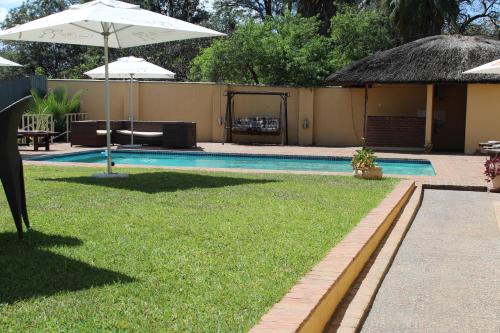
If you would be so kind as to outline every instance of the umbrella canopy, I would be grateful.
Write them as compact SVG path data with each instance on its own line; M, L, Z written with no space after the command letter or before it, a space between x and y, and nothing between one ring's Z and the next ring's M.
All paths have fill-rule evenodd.
M466 74L500 74L500 59L491 62L464 72Z
M173 79L176 74L161 67L148 62L141 58L131 56L120 58L116 61L109 64L109 78L122 79L130 79L129 102L129 110L131 125L131 144L128 146L134 148L134 113L132 107L132 86L134 78L147 79ZM106 74L105 66L101 66L90 71L85 72L86 75L94 79L104 79Z
M109 36L108 47L113 48L125 48L171 41L204 37L223 36L224 34L209 29L160 14L145 10L136 5L114 0L96 0L83 4L73 5L67 10L45 17L0 32L0 39L20 41L28 41L83 45L105 47L104 34Z
M9 60L2 57L0 57L0 66L5 67L22 67L22 65L21 65Z
M105 102L107 141L107 172L106 177L113 176L112 172L110 118L108 57L108 48L124 48L187 39L205 37L224 36L222 33L156 13L141 9L139 6L114 0L96 0L83 4L73 5L67 10L38 19L0 32L0 39L18 41L44 42L83 45L104 47L105 73Z
M131 56L120 58L116 61L109 64L109 78L122 79L129 79L132 77L138 79L174 79L176 74L154 64L148 62L141 58ZM105 65L91 70L84 73L86 75L94 79L105 79Z

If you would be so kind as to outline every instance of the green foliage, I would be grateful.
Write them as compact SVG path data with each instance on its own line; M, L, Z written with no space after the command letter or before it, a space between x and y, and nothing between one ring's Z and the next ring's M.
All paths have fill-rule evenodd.
M447 22L456 22L460 11L459 1L455 0L386 0L382 0L382 4L389 15L391 23L397 34L404 42L421 38L431 35L441 34Z
M351 163L354 171L355 170L365 170L373 167L376 165L375 160L376 162L376 157L371 149L367 148L362 148L361 150L357 150L353 157Z
M308 86L324 85L326 77L333 71L382 49L387 48L390 44L386 18L376 10L367 10L357 11L346 6L332 21L331 38L317 34L321 23L316 17L303 18L289 14L267 19L263 22L250 20L239 26L229 38L217 41L195 58L191 65L189 79L193 81L206 81L279 85Z
M389 193L398 181L394 179L386 179L379 182L366 182L350 177L329 176L187 172L151 169L119 169L130 174L129 179L113 180L97 180L88 176L100 169L65 167L40 167L26 166L25 171L27 195L33 228L22 243L18 241L4 194L0 192L0 332L226 332L246 332L298 281L374 207Z
M319 25L317 18L302 18L287 14L281 17L269 18L262 23L254 20L249 20L237 29L229 38L217 41L209 48L204 50L192 63L189 79L197 81L216 81L278 85L314 86L323 84L323 79L331 72L328 64L329 40L317 33Z
M69 99L67 88L64 85L53 90L48 92L47 96L43 97L35 90L31 91L33 98L33 102L28 112L38 114L52 114L54 117L56 131L62 131L64 126L65 116L68 113L79 113L80 99L82 91L78 91Z
M373 10L356 10L350 7L344 7L332 20L331 27L332 51L330 55L331 65L334 69L339 69L349 64L354 61L361 59L378 51L386 49L391 46L390 35L387 25L387 19L379 11Z

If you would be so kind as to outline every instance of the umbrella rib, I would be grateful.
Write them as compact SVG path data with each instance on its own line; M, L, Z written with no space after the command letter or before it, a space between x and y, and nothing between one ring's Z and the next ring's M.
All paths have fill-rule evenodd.
M113 22L112 25L112 26L114 33L117 43L118 47L121 48L122 48L120 43L118 33L116 32L118 32ZM123 30L122 28L121 30Z
M75 23L70 23L70 25L72 25L84 30L86 30L94 33L101 34L103 33L100 31L99 31L89 28L85 27Z

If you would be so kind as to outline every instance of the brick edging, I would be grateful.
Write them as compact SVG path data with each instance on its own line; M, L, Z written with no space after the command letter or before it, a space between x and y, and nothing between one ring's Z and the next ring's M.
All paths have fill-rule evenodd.
M329 253L277 303L261 318L260 322L251 329L250 333L309 332L322 332L340 302L377 247L392 223L397 217L415 189L414 181L405 180L398 184L395 189L352 230L338 245L331 249Z

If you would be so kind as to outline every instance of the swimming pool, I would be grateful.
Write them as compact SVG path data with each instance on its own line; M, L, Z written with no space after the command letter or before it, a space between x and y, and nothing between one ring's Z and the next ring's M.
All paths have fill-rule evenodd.
M344 157L312 156L272 155L230 154L195 152L168 152L134 151L113 151L112 156L115 165L142 165L155 166L178 167L257 169L270 170L315 171L322 172L352 172L350 158ZM426 160L404 159L378 159L376 163L383 168L385 174L406 175L415 175L434 176L435 172L430 162ZM65 154L32 158L30 160L54 162L105 163L106 157L103 150L86 152Z

